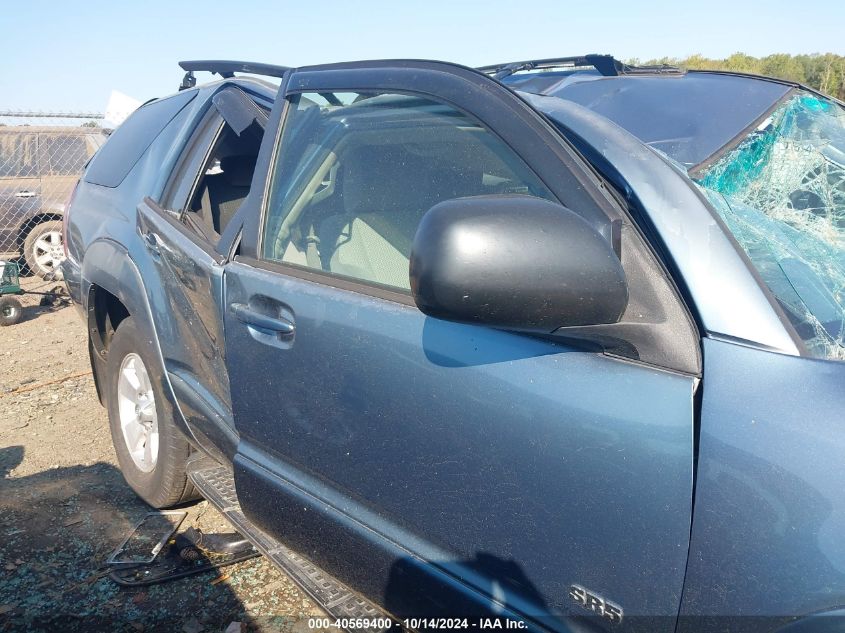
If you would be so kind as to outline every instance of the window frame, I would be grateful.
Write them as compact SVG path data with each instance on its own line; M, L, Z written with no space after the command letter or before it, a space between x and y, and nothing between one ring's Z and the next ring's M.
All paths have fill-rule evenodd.
M188 206L196 192L203 175L202 170L206 164L227 123L226 119L214 103L214 97L224 92L232 90L241 92L261 110L267 110L267 104L256 95L233 84L225 84L208 98L203 110L197 116L198 121L188 137L176 163L153 207L167 215L169 219L175 219L194 236L194 241L206 249L230 259L240 240L240 230L245 212L239 210L216 240L210 239L201 227L196 227L188 212ZM234 225L238 227L236 231L229 230ZM261 167L257 163L256 170Z
M221 132L225 122L219 112L211 104L203 114L187 141L178 161L169 178L159 199L159 206L178 214L182 218L201 178L200 171L205 164Z
M700 329L674 279L654 251L655 245L640 228L628 203L545 114L534 108L528 95L521 95L476 70L443 62L395 60L336 64L290 70L283 77L260 150L252 189L239 213L243 223L234 234L227 254L230 261L285 277L305 280L326 292L335 289L417 310L412 295L355 279L259 258L259 250L269 192L271 170L274 166L285 122L292 108L288 96L304 92L411 93L443 103L464 112L502 139L564 206L577 213L601 233L621 256L627 251L630 263L624 267L635 296L650 306L656 319L663 313L672 315L667 322L655 320L632 332L640 356L636 359L623 352L610 354L629 362L697 376L701 376ZM552 336L579 346L586 340L588 349L603 354L601 336L610 335L613 340L629 341L629 322L585 328L566 328L566 332L555 332ZM629 231L627 239L618 239L626 226Z
M267 216L267 210L272 198L269 191L281 151L281 142L275 148L272 165L268 174L268 195L262 213L263 217L258 257L258 261L275 263L285 266L290 266L300 271L316 273L317 277L339 278L345 282L344 287L350 284L359 283L375 289L382 293L410 296L410 291L378 282L336 272L318 269L293 262L266 257L264 253ZM527 175L532 176L551 198L544 198L556 203L562 204L558 196L546 184L533 168L499 135L470 113L451 104L427 95L422 95L414 91L405 90L380 93L385 96L405 96L425 99L429 103L447 107L486 133L490 140L506 151L510 152L510 157L521 164ZM287 115L285 120L287 124L292 113L297 111L296 96L319 94L312 91L306 90L292 93L286 96ZM327 150L332 153L345 145L345 138L340 138L337 143ZM498 156L504 165L509 166L510 161ZM282 126L280 136L284 133L284 126ZM315 157L306 157L309 162ZM280 222L284 223L284 218L279 218Z
M575 199L591 207L588 213L583 207L579 214L591 221L610 239L612 221L627 217L598 174L546 119L514 92L479 72L460 66L439 62L391 62L387 61L326 65L288 71L283 79L267 129L256 169L261 169L264 179L262 191L250 196L244 206L248 206L237 260L250 265L334 287L409 305L415 305L410 293L372 282L264 258L262 251L271 177L279 155L281 137L291 112L291 96L304 93L340 92L405 94L431 100L457 110L474 120L512 151L562 205Z

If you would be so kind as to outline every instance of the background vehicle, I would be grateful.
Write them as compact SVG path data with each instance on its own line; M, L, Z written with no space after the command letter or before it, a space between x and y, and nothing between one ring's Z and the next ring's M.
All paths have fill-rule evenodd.
M65 205L79 176L90 158L107 138L101 129L86 127L77 128L24 126L0 126L0 255L8 259L22 254L30 271L43 277L58 272L58 266L63 257L61 223Z
M119 462L129 484L153 506L167 506L202 494L335 615L414 617L497 615L526 621L535 628L629 631L724 630L727 616L733 629L776 630L802 616L799 626L828 626L816 615L836 610L845 598L845 549L837 535L845 509L843 364L837 362L837 250L818 248L818 234L780 250L776 232L759 245L731 223L731 213L750 214L707 166L732 164L796 103L833 115L832 132L842 106L785 82L726 74L627 68L606 55L498 65L481 72L435 61L378 61L293 69L237 62L189 62L180 93L143 106L113 135L87 169L68 215L65 281L87 322L94 375L109 416ZM836 142L819 131L812 158L835 156ZM192 72L217 71L224 80L196 88ZM233 75L248 71L282 78L281 87ZM837 189L835 168L815 183ZM811 208L837 222L836 205Z

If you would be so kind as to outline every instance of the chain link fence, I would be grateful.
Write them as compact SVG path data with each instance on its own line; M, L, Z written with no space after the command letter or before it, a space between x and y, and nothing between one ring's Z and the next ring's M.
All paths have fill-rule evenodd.
M110 131L104 124L102 114L81 112L46 112L0 109L0 260L18 261L25 272L46 277L54 273L63 256L61 225L65 207L76 183L88 160L106 140Z

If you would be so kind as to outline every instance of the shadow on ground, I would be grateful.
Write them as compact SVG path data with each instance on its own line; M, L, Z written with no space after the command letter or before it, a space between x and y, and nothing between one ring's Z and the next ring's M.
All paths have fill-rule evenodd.
M207 572L205 576L146 587L121 588L108 579L103 565L108 556L149 509L126 486L120 473L114 466L105 463L51 469L30 476L10 477L9 473L24 459L24 449L20 445L0 449L0 631L90 631L183 631L187 633L224 630L233 622L244 622L244 629L275 630L298 629L289 618L262 618L263 622L250 621L242 604L225 583L211 584L218 572Z

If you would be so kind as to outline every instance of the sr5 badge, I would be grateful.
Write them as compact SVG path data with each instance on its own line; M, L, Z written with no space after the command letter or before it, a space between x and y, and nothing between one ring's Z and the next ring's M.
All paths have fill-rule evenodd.
M621 623L623 616L623 611L621 607L578 585L574 584L570 587L569 593L570 597L579 605L605 618L613 624L617 624Z

